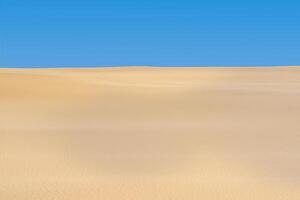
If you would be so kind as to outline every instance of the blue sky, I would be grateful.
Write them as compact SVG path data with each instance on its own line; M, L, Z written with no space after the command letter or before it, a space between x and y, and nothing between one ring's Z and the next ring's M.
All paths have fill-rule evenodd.
M67 67L137 65L172 66L240 66L263 65L300 65L300 2L288 0L283 1L247 0L196 0L117 0L0 0L0 67Z

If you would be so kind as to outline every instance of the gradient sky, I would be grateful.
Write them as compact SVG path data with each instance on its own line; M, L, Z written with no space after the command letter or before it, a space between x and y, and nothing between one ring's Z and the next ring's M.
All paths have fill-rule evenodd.
M110 0L0 0L0 67L62 67L138 65L173 66L221 66L282 65L300 65L300 1L282 0L278 1L252 0L247 1L239 0Z

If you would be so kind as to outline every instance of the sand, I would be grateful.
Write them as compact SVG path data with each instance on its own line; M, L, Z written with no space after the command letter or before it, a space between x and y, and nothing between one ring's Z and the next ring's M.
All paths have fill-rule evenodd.
M7 200L168 200L300 200L300 67L234 68L169 68L125 67L119 68L54 69L0 69L0 199Z

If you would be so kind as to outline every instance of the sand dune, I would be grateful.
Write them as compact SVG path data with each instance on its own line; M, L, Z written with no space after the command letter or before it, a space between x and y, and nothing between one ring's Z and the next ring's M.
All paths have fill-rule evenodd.
M157 200L200 200L300 200L300 67L240 68L169 68L125 67L120 68L44 69L0 69L0 200L82 200L118 200L122 199Z

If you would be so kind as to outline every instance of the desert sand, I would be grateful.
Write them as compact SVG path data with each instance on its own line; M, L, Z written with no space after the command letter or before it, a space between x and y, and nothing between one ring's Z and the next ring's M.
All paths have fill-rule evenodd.
M300 67L260 67L193 68L117 67L112 68L26 69L0 69L0 199L9 200L165 200L300 200Z

